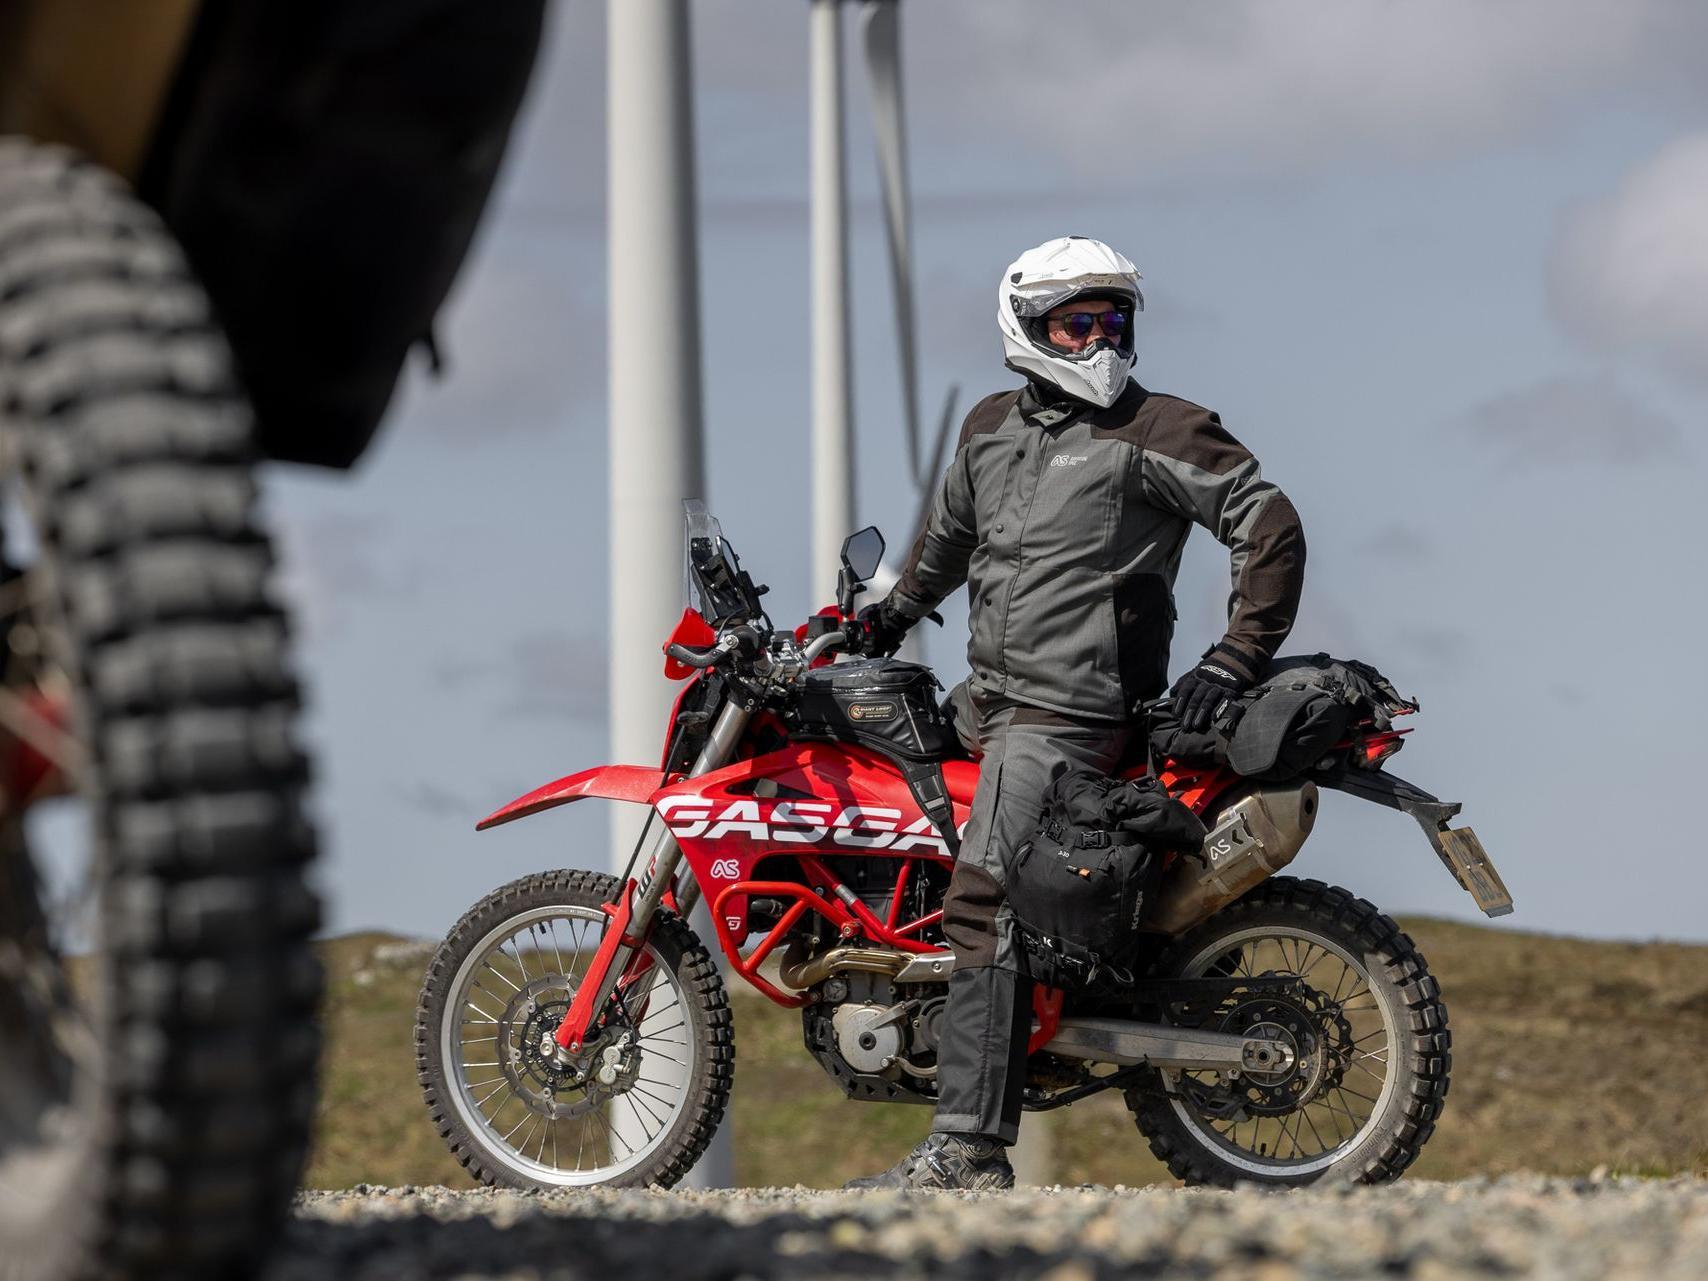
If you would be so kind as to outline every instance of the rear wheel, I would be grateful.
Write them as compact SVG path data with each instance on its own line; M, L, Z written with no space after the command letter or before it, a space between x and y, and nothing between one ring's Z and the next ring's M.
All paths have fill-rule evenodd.
M1250 979L1296 976L1298 982L1238 993L1220 1005L1205 1028L1284 1042L1293 1054L1284 1069L1226 1080L1214 1072L1159 1072L1127 1093L1127 1103L1155 1155L1186 1183L1226 1186L1245 1181L1287 1186L1326 1181L1373 1184L1394 1179L1413 1161L1432 1132L1448 1088L1450 1057L1446 1010L1421 954L1390 917L1347 891L1315 881L1275 876L1175 941L1157 963L1158 977Z
M263 1257L297 1182L312 1113L318 971L309 944L318 908L303 879L315 845L302 808L307 763L293 741L298 692L288 668L286 621L267 589L273 558L256 521L251 417L209 305L161 223L109 176L61 151L0 140L0 455L6 540L0 550L0 1129L0 1269L8 1278L242 1277Z
M661 909L638 965L597 1018L581 1053L561 1053L552 1037L569 1009L609 919L601 906L614 900L620 885L613 877L576 870L528 876L489 895L457 924L431 961L418 1012L415 1038L419 1076L433 1120L453 1153L472 1175L491 1185L525 1188L674 1185L703 1153L725 1112L733 1074L733 1028L722 979L705 948L683 920Z

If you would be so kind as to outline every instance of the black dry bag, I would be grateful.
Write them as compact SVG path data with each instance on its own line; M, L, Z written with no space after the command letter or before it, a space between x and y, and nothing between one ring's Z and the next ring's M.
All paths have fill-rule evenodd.
M1016 937L1032 977L1048 986L1088 990L1131 982L1131 969L1140 943L1139 922L1148 897L1155 892L1167 850L1200 848L1206 831L1199 819L1151 777L1122 781L1084 770L1064 772L1046 789L1040 828L1019 848L1008 874L1007 895L1016 923Z

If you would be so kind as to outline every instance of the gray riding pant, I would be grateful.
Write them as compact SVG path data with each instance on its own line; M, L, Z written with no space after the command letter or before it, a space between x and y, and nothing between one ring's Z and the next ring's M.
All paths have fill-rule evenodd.
M1009 859L1039 825L1044 790L1057 774L1076 767L1109 773L1120 758L1132 731L1124 723L1071 720L1061 714L1005 700L975 702L965 681L950 693L949 706L964 747L981 758L979 778L944 908L944 932L957 957L938 1049L939 1099L934 1128L940 1131L984 1135L1012 1144L1017 1134L1031 1021L1031 985L1013 936L1012 916L1003 891Z

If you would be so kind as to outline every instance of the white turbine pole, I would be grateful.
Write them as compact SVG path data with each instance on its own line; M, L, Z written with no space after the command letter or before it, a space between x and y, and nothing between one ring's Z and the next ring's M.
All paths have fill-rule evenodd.
M682 502L704 495L700 343L689 29L686 0L608 0L608 218L610 537L610 702L612 754L617 762L650 763L658 758L674 690L662 675L660 647L681 614ZM696 1186L726 1186L733 1181L727 1123L688 1180ZM645 816L640 807L613 805L611 861L619 869L628 862Z
M704 495L692 122L686 0L609 0L608 234L611 635L611 738L616 761L649 762L658 757L673 689L663 677L660 647L681 614L682 502ZM627 861L644 814L629 807L615 807L631 823L617 823L611 856L620 864Z
M852 529L854 499L851 390L849 376L849 330L846 171L844 142L840 0L811 0L810 15L812 319L812 412L813 416L811 581L816 605L833 601L840 546Z

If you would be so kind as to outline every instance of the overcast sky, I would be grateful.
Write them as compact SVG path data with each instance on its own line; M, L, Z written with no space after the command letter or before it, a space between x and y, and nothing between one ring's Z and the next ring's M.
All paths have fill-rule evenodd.
M1708 9L1668 0L1389 3L1257 0L1212 5L916 0L902 7L927 405L1010 387L993 318L998 274L1024 247L1067 232L1105 238L1141 265L1149 304L1139 331L1141 381L1216 408L1303 513L1311 559L1293 651L1328 650L1374 662L1424 705L1394 771L1464 805L1518 900L1513 926L1593 935L1708 939L1708 858L1692 806L1705 753L1703 427L1708 386ZM351 477L275 471L269 489L303 615L332 928L377 926L437 937L478 895L530 869L605 863L605 802L588 802L478 836L472 822L524 789L605 759L607 633L603 4L561 0L500 192L442 323L450 378L410 377L381 444ZM694 12L710 503L782 617L807 613L808 313L806 5L799 0L696 0ZM887 270L851 15L850 99L859 520L910 537ZM1347 885L1390 911L1476 916L1408 819L1336 797L1293 869ZM1175 672L1223 631L1227 556L1198 533L1180 581ZM947 682L963 672L964 595L931 652Z

